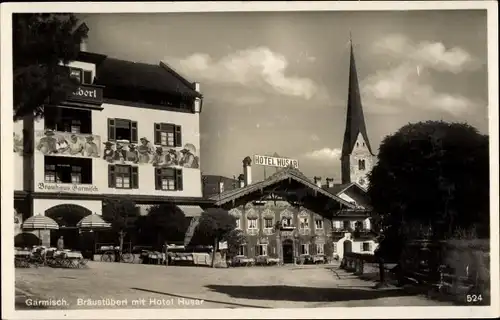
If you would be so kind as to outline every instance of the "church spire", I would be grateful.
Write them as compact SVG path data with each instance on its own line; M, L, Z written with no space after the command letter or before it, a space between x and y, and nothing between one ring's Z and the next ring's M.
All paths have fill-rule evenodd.
M346 125L342 150L342 155L346 156L351 154L355 143L359 133L361 133L365 142L369 152L373 155L369 141L365 123L359 87L352 42L351 33L350 36L350 59L349 82L348 94L347 111Z

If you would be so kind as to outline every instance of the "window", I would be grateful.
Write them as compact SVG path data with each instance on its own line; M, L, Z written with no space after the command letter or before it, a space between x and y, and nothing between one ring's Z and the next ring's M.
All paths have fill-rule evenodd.
M309 255L309 244L301 244L300 250L300 254L305 255Z
M337 244L338 243L334 242L332 244L332 249L333 253L337 253Z
M364 143L363 141L362 146L365 147L365 142Z
M292 218L290 217L285 217L282 219L282 223L283 227L291 227L293 226L292 222Z
M248 229L257 229L257 218L248 218Z
M76 80L80 83L82 83L83 71L82 69L76 68L69 68L70 73L70 77L75 79Z
M80 158L61 157L45 156L44 161L45 170L44 175L44 181L50 183L62 183L85 184L92 184L92 159Z
M109 165L108 172L108 184L110 188L125 189L138 189L138 167L134 166L118 165Z
M362 221L356 221L355 224L355 230L358 231L362 231L364 227L364 225Z
M300 229L309 229L309 227L308 218L306 217L301 217L300 220Z
M108 119L108 140L110 141L123 140L127 140L133 143L137 143L138 139L137 138L137 123L138 122L124 119Z
M44 113L45 127L47 129L51 129L55 131L88 134L92 132L92 114L90 110L83 110L60 107L45 107Z
M159 145L171 147L178 147L182 146L182 140L181 127L173 124L161 123L154 123L154 144Z
M315 228L318 229L323 229L323 220L319 219L316 219L315 222Z
M347 230L351 229L351 222L347 220L343 221L343 229L346 230Z
M245 255L245 245L241 245L239 246L238 255Z
M266 229L270 229L274 228L273 219L274 218L264 218L264 228Z
M359 142L358 143L357 141L356 146L359 147Z
M240 218L236 218L236 229L241 229L241 220Z
M362 247L362 251L371 251L371 243L367 242L363 242Z
M261 244L256 246L256 255L267 256L268 254L268 245L266 244Z
M324 254L324 244L320 243L317 243L316 246L316 254L320 255Z
M365 160L358 160L358 170L365 170Z
M334 221L334 228L337 230L341 229L341 221Z
M156 168L155 171L155 176L156 190L173 191L183 191L183 180L182 169L168 168Z

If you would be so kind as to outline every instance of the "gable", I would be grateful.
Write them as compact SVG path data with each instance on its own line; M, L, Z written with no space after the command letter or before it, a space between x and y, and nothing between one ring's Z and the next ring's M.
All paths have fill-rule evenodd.
M338 196L346 201L353 203L360 207L364 209L370 209L370 203L367 191L361 187L356 183L352 183L351 185L340 192L336 195Z
M353 205L340 198L336 195L329 192L319 187L314 183L308 179L300 172L295 172L298 170L292 169L285 169L271 176L267 179L244 187L224 192L210 198L216 202L216 205L221 205L255 192L259 192L265 188L270 187L288 179L298 182L306 187L311 191L315 192L331 199L348 208L354 208Z

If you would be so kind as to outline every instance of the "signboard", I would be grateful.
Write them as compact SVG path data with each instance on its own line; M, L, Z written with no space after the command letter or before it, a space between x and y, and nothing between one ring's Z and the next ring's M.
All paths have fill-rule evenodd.
M298 170L298 160L286 158L278 157L274 157L258 155L254 155L254 164L265 166L276 167L283 167L281 168L292 167Z
M92 185L67 184L50 183L40 182L42 183L38 183L38 189L40 190L56 192L71 192L75 193L82 192L98 192L98 188L96 186Z
M103 104L103 87L99 86L82 84L77 87L75 91L69 94L66 101L77 102L82 102L90 104L99 105Z

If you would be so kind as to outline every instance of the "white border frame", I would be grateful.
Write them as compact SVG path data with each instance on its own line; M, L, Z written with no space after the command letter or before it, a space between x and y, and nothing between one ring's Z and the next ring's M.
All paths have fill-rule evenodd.
M179 3L153 2L74 2L46 3L42 2L6 3L1 4L1 89L2 121L1 125L2 141L1 145L2 155L1 167L2 233L2 317L9 319L87 319L91 318L108 319L144 318L148 319L179 318L205 319L224 318L230 319L239 318L341 318L345 319L360 318L461 318L494 317L499 315L499 251L498 158L498 11L497 1L389 1L383 2L375 1L351 2L345 1L251 2L183 2ZM12 141L11 136L13 131L12 112L13 97L12 70L12 12L19 12L132 13L165 12L208 12L267 11L390 11L413 10L447 10L487 9L489 112L490 158L490 209L493 213L490 220L491 236L491 307L394 307L290 309L263 309L250 311L246 309L168 309L168 313L163 309L79 310L62 310L14 311L14 267L12 261L13 252L12 217L9 213L13 210L12 163Z

